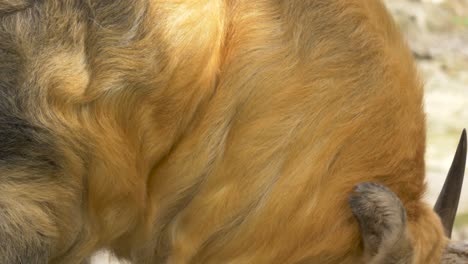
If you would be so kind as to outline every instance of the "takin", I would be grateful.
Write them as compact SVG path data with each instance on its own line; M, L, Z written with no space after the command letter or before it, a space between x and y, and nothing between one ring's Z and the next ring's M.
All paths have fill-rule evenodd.
M418 76L413 58L398 29L381 1L373 0L0 0L0 263L67 264L88 263L90 256L99 249L108 249L118 257L136 264L175 263L208 264L231 263L273 264L438 263L460 248L448 239L452 219L438 216L436 212L454 211L460 184L447 184L436 211L422 200L425 189L425 116L423 110L423 86ZM460 153L456 159L452 182L461 179Z

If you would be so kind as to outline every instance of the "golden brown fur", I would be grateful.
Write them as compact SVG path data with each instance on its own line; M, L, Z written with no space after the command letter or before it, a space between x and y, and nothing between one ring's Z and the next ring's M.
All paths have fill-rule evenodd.
M2 50L18 55L12 64L0 64L0 76L7 76L7 69L16 66L14 88L21 98L24 119L45 131L41 138L50 138L57 153L58 170L51 173L42 168L43 183L13 180L1 183L0 202L14 208L21 202L28 213L13 208L13 213L37 224L31 231L24 231L24 236L34 238L38 229L46 239L51 263L79 263L100 248L110 248L120 257L143 263L361 263L363 255L358 226L347 203L348 196L357 183L370 181L382 183L396 193L406 208L415 263L437 263L446 241L438 217L423 203L425 131L422 97L423 90L410 53L382 3L374 0L301 0L100 1L84 0L32 1L26 9L17 1L18 10L12 12L14 1L0 0ZM13 173L30 173L19 166Z

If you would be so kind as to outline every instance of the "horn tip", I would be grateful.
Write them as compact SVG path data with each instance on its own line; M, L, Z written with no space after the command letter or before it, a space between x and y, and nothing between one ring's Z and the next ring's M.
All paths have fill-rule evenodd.
M466 128L464 128L462 132L461 138L460 139L460 143L464 152L466 152L467 148L467 135Z

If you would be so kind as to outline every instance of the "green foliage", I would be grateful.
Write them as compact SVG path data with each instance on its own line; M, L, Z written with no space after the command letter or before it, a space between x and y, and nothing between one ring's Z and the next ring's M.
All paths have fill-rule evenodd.
M456 25L467 26L468 26L468 17L460 16L455 16L453 19L453 20Z

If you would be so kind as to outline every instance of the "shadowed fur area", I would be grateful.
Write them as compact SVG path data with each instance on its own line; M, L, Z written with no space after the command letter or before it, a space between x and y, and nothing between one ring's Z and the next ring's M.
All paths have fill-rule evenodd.
M439 218L422 200L425 189L424 153L425 149L425 123L422 102L423 89L410 52L383 4L375 0L202 0L198 1L114 0L45 0L33 1L0 0L0 263L82 263L97 250L107 248L119 257L137 263L235 263L348 264L363 263L382 251L373 248L368 256L369 243L360 243L366 212L348 208L348 198L356 184L373 181L387 187L382 196L372 196L372 185L359 190L366 198L355 203L370 202L378 212L389 203L400 209L393 217L379 220L405 235L395 236L370 224L369 230L411 243L411 263L438 263L447 241Z

